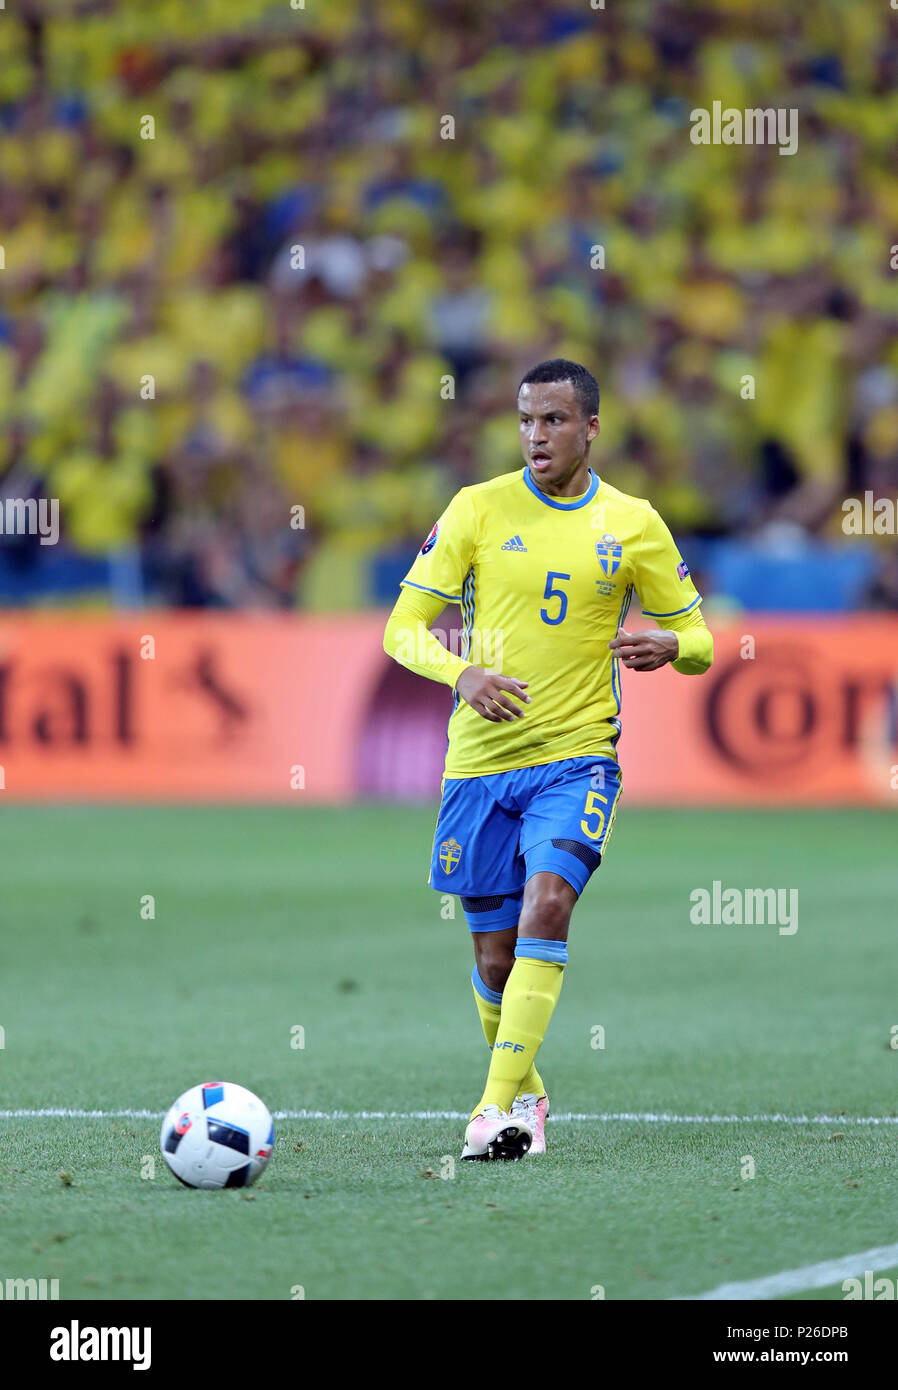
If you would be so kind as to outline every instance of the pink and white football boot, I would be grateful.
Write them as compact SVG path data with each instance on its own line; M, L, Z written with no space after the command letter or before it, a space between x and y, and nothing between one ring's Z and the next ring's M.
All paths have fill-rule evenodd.
M524 1093L513 1102L510 1114L513 1119L528 1126L532 1133L532 1139L529 1150L530 1154L544 1154L546 1150L545 1125L549 1112L549 1101L547 1095L540 1097L532 1093Z
M495 1105L488 1105L468 1123L466 1130L464 1147L461 1156L461 1160L517 1160L527 1153L533 1140L533 1132L527 1119L523 1114L514 1116L502 1111Z

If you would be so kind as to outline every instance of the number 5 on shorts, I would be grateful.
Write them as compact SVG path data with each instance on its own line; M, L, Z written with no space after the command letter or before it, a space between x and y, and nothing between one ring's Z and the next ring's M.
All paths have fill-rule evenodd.
M605 813L596 803L602 802L606 807L608 803L608 797L591 789L587 794L584 809L584 819L581 819L580 828L589 839L597 840L601 838L605 825ZM587 818L592 816L598 816L598 824L596 828L591 828Z

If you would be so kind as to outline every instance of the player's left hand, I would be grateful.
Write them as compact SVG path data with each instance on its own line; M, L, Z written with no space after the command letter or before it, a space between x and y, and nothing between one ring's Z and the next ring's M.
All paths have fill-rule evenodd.
M608 647L617 654L625 666L633 670L653 671L678 658L679 644L677 633L671 631L656 629L634 633L629 633L621 627L617 637L608 643Z

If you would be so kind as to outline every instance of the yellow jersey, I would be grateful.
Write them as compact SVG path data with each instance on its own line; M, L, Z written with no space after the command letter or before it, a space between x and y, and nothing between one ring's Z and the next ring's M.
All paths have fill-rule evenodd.
M711 640L697 607L702 601L666 524L647 500L626 495L590 472L589 488L580 498L553 498L539 491L526 468L459 491L437 521L402 584L404 592L388 625L384 648L398 661L423 674L453 684L471 663L527 682L530 699L519 719L494 723L483 718L455 694L449 725L445 775L450 778L486 775L578 756L613 755L620 729L621 693L619 660L606 646L624 623L634 592L647 616L686 633L675 668L690 674L709 666ZM463 626L459 653L444 652L425 628L446 603L460 603ZM428 648L423 651L408 620L418 611ZM417 595L431 597L421 608L409 602Z

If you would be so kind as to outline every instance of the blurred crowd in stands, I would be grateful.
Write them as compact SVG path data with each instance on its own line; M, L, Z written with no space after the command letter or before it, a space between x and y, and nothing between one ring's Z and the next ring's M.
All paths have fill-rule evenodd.
M898 167L898 16L886 3L635 0L594 10L586 0L510 5L499 0L284 0L25 0L0 18L0 497L58 496L64 540L52 550L23 537L0 537L0 601L340 608L387 602L441 507L459 487L521 466L514 401L519 376L540 359L562 355L588 364L602 385L601 434L593 453L596 472L657 506L679 538L706 593L734 606L898 608L898 543L894 536L844 537L841 501L868 491L898 499ZM692 144L689 112L720 101L728 108L796 107L799 149Z

